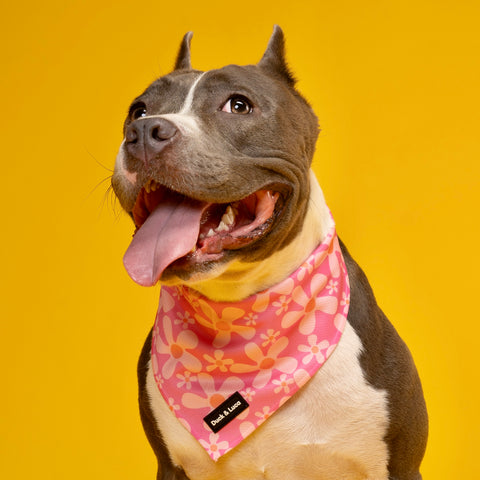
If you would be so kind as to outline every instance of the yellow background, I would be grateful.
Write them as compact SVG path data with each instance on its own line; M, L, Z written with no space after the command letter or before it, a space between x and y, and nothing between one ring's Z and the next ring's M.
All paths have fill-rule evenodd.
M479 50L479 2L471 0L317 1L141 1L45 1L39 2L9 2L1 7L1 187L2 238L0 248L1 314L0 479L154 479L155 462L140 425L136 404L136 358L155 314L158 290L138 288L125 274L121 260L133 227L106 189L121 135L122 120L130 101L151 81L171 68L182 34L193 29L193 64L200 69L211 69L227 63L253 63L261 57L275 22L286 31L288 57L302 91L315 106L322 128L314 164L341 236L371 280L379 302L411 348L422 378L431 420L430 440L422 470L425 479L480 479L478 456L479 410L478 340L479 204Z

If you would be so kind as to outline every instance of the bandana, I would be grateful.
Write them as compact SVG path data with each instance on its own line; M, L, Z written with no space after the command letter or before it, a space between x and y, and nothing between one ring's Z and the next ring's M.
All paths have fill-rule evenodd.
M187 430L195 437L215 461L239 444L307 383L333 352L343 332L349 307L349 284L346 269L334 227L332 227L325 239L299 268L279 284L236 303L214 302L186 286L167 287L162 285L159 306L153 331L151 357L154 376L159 389L170 409Z

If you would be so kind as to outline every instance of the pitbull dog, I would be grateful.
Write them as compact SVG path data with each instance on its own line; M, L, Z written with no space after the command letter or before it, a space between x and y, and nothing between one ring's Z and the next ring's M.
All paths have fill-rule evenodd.
M273 286L289 276L322 241L333 223L321 190L310 168L318 133L317 118L306 100L300 95L285 60L283 31L277 26L258 65L231 66L204 72L192 69L190 59L191 32L184 36L173 71L155 81L132 103L124 125L124 138L119 151L112 180L113 188L123 208L132 216L137 230L124 262L132 278L141 285L186 285L209 300L234 303ZM398 480L421 480L419 469L426 446L428 420L421 384L409 351L378 306L364 274L340 241L350 285L350 306L343 334L334 352L317 373L264 423L237 446L215 462L176 417L160 393L152 372L150 332L138 365L141 418L150 443L158 459L158 479L192 480L255 479L287 480L292 479L337 480L341 479Z

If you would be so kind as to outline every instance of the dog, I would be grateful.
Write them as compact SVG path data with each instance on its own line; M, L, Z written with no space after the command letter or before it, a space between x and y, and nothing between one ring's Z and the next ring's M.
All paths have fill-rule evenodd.
M365 275L336 235L334 222L311 166L319 129L316 115L296 88L296 82L286 62L283 31L276 26L263 56L257 64L245 66L231 65L205 72L191 68L191 32L184 37L172 72L154 81L130 106L112 179L113 190L137 229L123 260L128 273L141 286L161 285L160 304L155 324L146 341L138 365L140 413L144 429L158 460L157 479L184 480L254 479L377 480L421 480L419 469L426 448L428 420L421 384L409 350L379 308Z

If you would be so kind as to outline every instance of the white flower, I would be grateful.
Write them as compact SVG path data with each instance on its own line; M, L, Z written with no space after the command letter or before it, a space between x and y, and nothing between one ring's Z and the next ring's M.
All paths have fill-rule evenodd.
M188 391L192 388L192 382L193 382L197 381L197 377L193 375L190 371L185 371L183 375L181 374L177 374L176 377L182 381L177 384L177 388L181 388L185 386Z
M213 459L216 460L221 456L220 450L226 451L229 447L229 443L227 441L223 441L219 442L219 435L212 433L209 437L209 441L201 439L199 441Z
M287 378L287 374L282 374L279 380L272 380L272 384L278 385L274 390L275 393L278 393L283 390L287 395L290 391L290 385L294 382L294 378Z
M311 362L314 357L316 359L317 363L321 364L325 361L325 357L322 351L328 348L331 344L326 340L318 342L316 335L309 335L307 339L309 345L299 345L298 350L308 354L302 359L302 363L306 365Z

